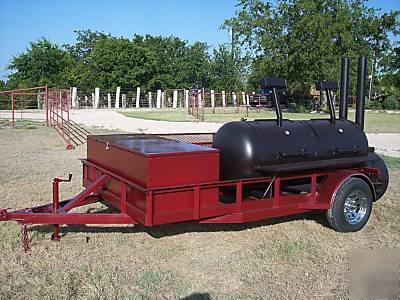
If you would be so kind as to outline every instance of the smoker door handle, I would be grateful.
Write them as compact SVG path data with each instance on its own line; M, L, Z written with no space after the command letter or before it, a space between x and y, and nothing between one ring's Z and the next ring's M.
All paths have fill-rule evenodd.
M286 159L299 158L311 156L313 153L314 152L306 151L300 151L302 152L290 153L277 152L277 158L280 159Z
M333 152L334 155L347 154L364 153L370 152L369 151L369 149L356 148L353 148L349 149L334 149Z

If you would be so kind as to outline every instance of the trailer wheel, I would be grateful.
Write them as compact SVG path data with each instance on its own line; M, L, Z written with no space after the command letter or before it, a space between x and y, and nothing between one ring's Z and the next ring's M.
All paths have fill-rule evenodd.
M372 210L373 196L370 187L363 179L353 177L348 179L341 185L337 191L330 209L327 212L327 218L331 227L337 231L342 232L354 232L363 228L369 219Z

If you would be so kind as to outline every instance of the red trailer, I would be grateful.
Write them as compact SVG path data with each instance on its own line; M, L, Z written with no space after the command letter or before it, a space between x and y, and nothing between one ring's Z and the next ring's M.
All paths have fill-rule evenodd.
M55 178L53 182L53 203L16 211L0 210L0 221L14 220L22 224L54 224L53 240L59 240L58 224L141 224L148 226L194 220L204 223L241 223L300 213L313 210L330 210L340 189L351 179L358 179L366 183L374 200L374 186L370 178L380 176L380 170L375 168L359 168L339 169L326 172L308 172L292 175L219 181L219 150L210 148L214 134L191 134L153 135L130 134L124 135L89 136L88 141L87 159L82 159L83 169L83 185L85 189L75 197L69 200L59 201L59 182L72 180ZM93 203L103 201L119 210L119 213L75 213L71 211L75 208ZM245 191L251 186L264 186L265 193L258 197ZM303 182L299 189L295 189L299 180ZM193 143L186 143L181 140L191 140Z

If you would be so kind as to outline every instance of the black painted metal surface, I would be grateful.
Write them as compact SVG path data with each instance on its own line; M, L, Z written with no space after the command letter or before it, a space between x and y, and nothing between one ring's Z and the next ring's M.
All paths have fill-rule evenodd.
M227 123L221 127L215 135L213 147L220 150L220 167L222 180L263 176L267 173L286 172L292 169L303 170L325 167L322 163L315 163L317 161L348 158L347 163L351 162L351 157L358 158L359 164L367 161L359 158L367 155L370 151L365 133L353 122L346 120L337 120L335 124L330 123L330 119L319 119L317 120L305 120L299 121L283 120L282 127L277 126L275 120L235 121Z
M365 87L366 83L367 63L367 58L363 56L364 57L359 57L358 63L357 84L356 110L355 122L359 125L361 129L364 129L364 119L365 111L364 107L365 105Z
M349 58L345 57L343 57L341 63L341 78L340 91L339 112L339 118L342 119L347 119L348 113L348 100L349 86L350 70L350 66L351 62Z

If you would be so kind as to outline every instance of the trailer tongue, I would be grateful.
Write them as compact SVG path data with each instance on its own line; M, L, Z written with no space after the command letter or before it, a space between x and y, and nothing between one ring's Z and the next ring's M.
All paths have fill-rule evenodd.
M42 206L12 211L0 210L0 221L16 221L22 224L53 224L52 240L59 240L59 224L141 224L147 226L186 221L197 221L203 223L242 223L317 210L326 210L328 221L335 230L344 232L360 230L367 222L372 209L372 203L385 193L388 182L388 174L385 164L368 144L361 125L344 119L336 121L332 103L330 103L331 119L320 121L288 121L282 119L276 89L286 85L286 81L279 79L267 79L263 82L274 90L277 118L274 124L264 120L232 122L225 125L216 133L147 135L140 134L94 135L88 137L87 159L82 159L84 190L72 199L59 201L59 183L72 180L55 178L53 182L53 202ZM75 208L96 202L103 202L116 208L118 213L85 213L73 212ZM322 82L318 84L328 95L338 86L331 82ZM363 121L363 106L359 103L357 108L359 119ZM22 238L26 246L26 226ZM348 103L341 104L341 112Z

